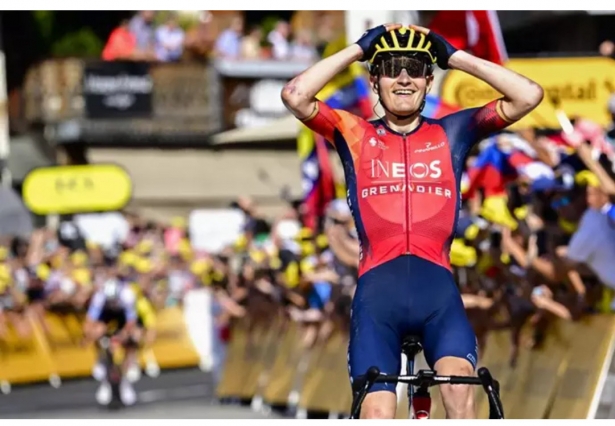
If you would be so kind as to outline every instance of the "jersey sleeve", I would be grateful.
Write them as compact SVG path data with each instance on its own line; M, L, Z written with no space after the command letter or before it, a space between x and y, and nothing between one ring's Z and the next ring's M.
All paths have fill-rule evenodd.
M601 212L607 216L614 224L615 222L615 204L613 204L609 202L602 207Z
M582 217L577 230L573 235L568 245L567 256L570 260L581 263L584 263L588 261L592 254L595 238L592 232L588 232L589 228L586 223L591 219L591 211L587 211Z
M136 321L137 317L136 306L136 296L130 288L126 287L123 290L120 296L124 310L124 313L127 321Z
M491 102L481 107L465 109L447 116L443 119L444 126L450 141L459 148L463 148L466 152L470 150L474 144L485 138L506 128L514 122L506 117L502 110L502 98Z
M87 312L87 318L93 321L98 321L100 317L105 301L105 296L100 292L96 292L92 298Z
M339 129L342 124L342 117L339 111L330 107L321 101L317 101L315 110L310 116L305 119L301 120L308 128L319 134L332 144L335 145L335 139L334 134L336 129Z

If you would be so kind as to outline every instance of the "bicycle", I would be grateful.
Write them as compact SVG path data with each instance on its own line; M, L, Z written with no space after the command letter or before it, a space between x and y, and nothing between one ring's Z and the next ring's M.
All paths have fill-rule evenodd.
M117 349L118 343L113 337L103 336L98 341L98 346L101 353L101 359L106 370L106 381L110 388L110 394L109 398L103 398L97 402L102 405L114 410L122 408L124 405L121 398L120 387L123 377L122 366L123 358ZM100 386L102 387L106 385L104 382Z
M350 419L359 419L361 406L370 388L376 383L404 383L408 385L409 412L411 419L429 419L431 406L430 387L445 384L457 384L482 386L487 395L489 403L489 419L504 419L504 412L499 393L499 384L491 375L488 369L484 367L477 369L478 377L464 376L441 376L432 370L419 370L415 376L414 372L415 358L423 350L418 336L411 335L405 338L402 344L402 351L407 357L406 375L383 375L377 367L373 366L369 368L365 375L365 382L362 388L355 396L351 409Z

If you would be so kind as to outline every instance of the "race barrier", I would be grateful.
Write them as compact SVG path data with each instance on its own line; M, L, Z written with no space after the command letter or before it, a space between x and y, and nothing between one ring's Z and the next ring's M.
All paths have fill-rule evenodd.
M45 320L47 330L37 321L29 317L27 320L31 331L26 338L20 336L9 326L7 337L0 339L0 383L21 384L49 381L53 384L58 379L66 379L90 376L96 360L96 352L93 345L83 345L83 322L74 314L63 314L45 313ZM174 306L157 312L155 329L156 337L149 349L141 352L141 365L145 367L149 356L154 358L160 369L167 369L199 366L203 355L198 353L191 337L188 332L183 310Z
M262 325L249 330L249 320L243 320L234 326L222 377L216 391L218 397L233 397L253 401L253 407L257 408L264 404L275 406L285 405L298 413L313 411L348 416L352 400L346 362L348 339L346 331L336 329L326 338L318 337L312 345L305 345L305 337L309 332L309 327L281 319L269 327ZM515 367L510 366L512 345L510 331L490 332L484 353L480 355L480 365L488 367L501 386L501 396L507 418L518 419L569 419L586 418L598 383L601 367L615 335L615 317L611 315L592 315L575 322L553 321L541 348L529 349L527 343L522 344ZM432 389L432 417L436 419L446 418L437 387ZM485 419L488 415L488 402L483 390L475 388L478 416ZM398 418L407 418L408 411L405 387L399 386ZM529 342L533 329L529 326L522 333L522 342ZM418 359L418 368L426 368L424 359Z

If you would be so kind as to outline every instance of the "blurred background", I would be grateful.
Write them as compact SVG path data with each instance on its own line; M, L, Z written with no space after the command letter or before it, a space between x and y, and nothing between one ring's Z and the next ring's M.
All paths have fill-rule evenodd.
M387 22L425 25L444 36L457 47L520 72L544 86L546 99L530 116L477 145L468 159L463 184L463 206L451 256L468 314L479 338L480 359L501 383L504 407L508 418L615 418L615 363L611 363L615 334L615 208L615 11L57 11L0 12L0 178L0 416L5 417L343 418L349 415L351 397L346 364L349 312L356 281L359 244L348 205L341 163L323 139L300 125L285 109L279 97L284 84L311 64L356 40L368 28ZM109 280L128 288L139 317L139 350L124 381L136 398L122 411L100 410L98 399L106 381L94 379L100 356L84 331L91 326L85 316L99 295L109 303ZM432 118L490 102L500 94L464 73L438 71L424 113ZM368 119L381 115L362 64L354 64L321 91L320 100ZM434 417L444 417L438 397L433 397ZM477 395L481 416L486 416L486 398ZM401 391L399 417L408 416Z

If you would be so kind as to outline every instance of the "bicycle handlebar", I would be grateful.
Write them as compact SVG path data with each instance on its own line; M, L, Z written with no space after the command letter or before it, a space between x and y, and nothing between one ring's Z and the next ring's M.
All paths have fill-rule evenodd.
M403 383L414 386L420 386L429 387L444 384L450 384L473 385L482 386L487 394L489 401L489 419L504 419L503 409L494 380L487 368L482 367L477 371L478 377L466 376L443 376L437 375L435 371L427 370L420 370L417 375L382 375L377 367L373 366L368 369L365 376L365 384L357 396L351 414L351 418L356 418L363 401L369 390L376 383Z
M452 384L475 385L481 385L483 384L480 378L476 377L460 376L444 376L436 375L428 377L420 374L418 375L382 375L377 378L374 383L403 383L418 386L423 384L427 384L430 386L434 386L442 384Z

